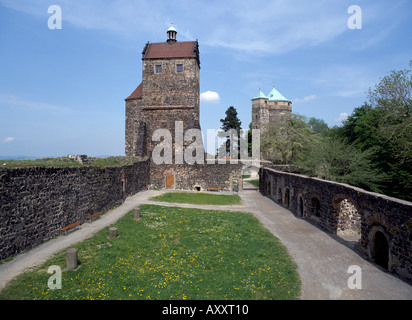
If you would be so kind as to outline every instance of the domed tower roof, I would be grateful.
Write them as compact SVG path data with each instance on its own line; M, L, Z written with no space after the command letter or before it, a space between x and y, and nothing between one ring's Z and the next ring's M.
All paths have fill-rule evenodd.
M274 87L273 88L267 96L269 101L280 101L291 102L290 100L285 97Z
M172 25L167 31L168 38L167 41L168 44L173 44L177 42L177 32L175 28L173 27L173 23Z

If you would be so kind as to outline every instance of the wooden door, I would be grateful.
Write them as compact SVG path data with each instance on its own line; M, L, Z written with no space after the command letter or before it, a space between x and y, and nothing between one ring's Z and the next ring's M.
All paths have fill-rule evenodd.
M173 188L174 182L174 177L173 175L169 175L167 176L166 177L166 188Z

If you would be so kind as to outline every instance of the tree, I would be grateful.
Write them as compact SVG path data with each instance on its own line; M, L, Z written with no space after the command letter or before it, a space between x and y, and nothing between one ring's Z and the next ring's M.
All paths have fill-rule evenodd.
M354 144L360 151L370 153L369 157L377 169L388 177L381 187L382 193L399 198L412 201L412 107L411 99L412 87L411 68L412 70L412 60L409 70L392 71L379 82L374 88L369 90L368 97L369 101L360 107L355 109L341 127L333 130L335 137L347 139L348 142Z
M247 138L248 144L247 142L248 148L248 156L251 156L252 154L252 142L253 138L252 131L252 121L249 125L249 128L247 132Z
M224 119L220 119L221 124L222 122L221 128L224 132L228 132L232 129L236 130L238 139L240 135L241 126L241 122L239 118L238 119L238 114L236 108L232 106L231 106L225 112L226 116ZM240 155L239 151L240 147L240 144L235 145L234 141L236 140L234 136L230 135L231 136L226 137L226 154L230 154L230 144L232 140L233 148L238 151L238 155ZM224 143L223 145L219 148L224 148ZM221 135L222 138L225 135Z
M302 173L310 176L314 176L322 179L344 183L359 187L376 192L380 192L382 183L387 178L374 165L371 158L373 150L362 152L354 145L349 143L343 139L327 137L328 136L319 136L317 140L313 140L311 145L296 158L295 163L300 169Z
M312 117L310 118L309 118L308 122L307 122L310 128L314 131L318 133L325 134L329 131L329 128L325 121L323 119L319 119Z
M379 134L397 147L396 158L402 163L411 160L412 148L412 59L409 64L409 70L391 71L390 74L382 78L378 85L373 89L369 89L368 96L370 104L375 108L382 111L382 117L379 122Z
M306 118L297 114L282 114L275 121L263 126L261 133L261 150L264 158L278 164L291 164L300 152L306 148L316 138L316 134L308 125L305 121Z
M231 106L225 111L226 116L225 118L220 120L222 124L221 129L225 131L227 131L231 129L236 129L239 133L241 129L241 121L239 120L237 111L235 107Z

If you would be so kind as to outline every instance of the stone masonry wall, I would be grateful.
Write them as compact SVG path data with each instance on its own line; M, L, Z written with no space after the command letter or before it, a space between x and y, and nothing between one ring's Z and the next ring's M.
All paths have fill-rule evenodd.
M386 267L388 271L396 273L404 278L412 279L412 203L383 195L370 192L344 184L304 176L296 174L277 171L267 168L260 168L260 191L281 205L288 208L299 217L309 220L328 232L336 234L340 224L339 217L340 206L343 200L347 199L355 208L360 217L360 226L361 238L356 247L364 257ZM382 244L382 238L386 239L388 249Z
M86 217L96 212L104 212L123 202L127 196L134 194L147 187L149 179L149 160L125 166L101 168L97 167L70 167L66 168L48 167L35 167L0 169L0 260L19 253L34 246L38 245L58 235L61 228L77 221L84 222Z
M190 165L186 164L176 165L156 165L155 163L151 162L150 188L167 188L166 181L167 177L173 176L173 185L168 187L169 189L192 190L204 191L218 189L217 191L233 191L233 180L237 180L240 189L242 185L242 164L196 164Z
M143 87L142 91L143 99L143 104L145 107L158 106L190 106L199 108L199 67L195 58L187 58L185 59L144 59L143 64ZM183 64L183 72L176 72L176 64ZM155 73L155 65L161 65L162 69L161 73Z
M125 116L125 156L139 156L141 157L145 155L144 143L145 137L145 125L143 116L142 111L142 99L134 99L126 101Z
M145 142L147 155L151 155L154 148L159 142L152 140L154 132L159 129L166 129L170 132L172 139L172 143L171 147L174 149L176 139L175 135L176 129L176 122L182 122L183 126L181 134L183 135L190 129L200 129L200 125L198 119L198 114L195 108L174 109L165 110L153 108L144 108L143 112L146 123Z
M153 143L152 139L154 131L158 129L167 129L171 133L174 143L175 125L175 121L183 121L184 128L184 132L189 129L200 129L199 116L199 105L200 101L199 88L199 68L196 58L187 58L185 59L144 59L143 65L142 98L129 100L126 101L126 122L125 126L126 148L126 156L137 156L150 155L156 143ZM155 65L162 65L162 72L157 74L155 71ZM180 63L183 67L182 72L177 72L177 66Z

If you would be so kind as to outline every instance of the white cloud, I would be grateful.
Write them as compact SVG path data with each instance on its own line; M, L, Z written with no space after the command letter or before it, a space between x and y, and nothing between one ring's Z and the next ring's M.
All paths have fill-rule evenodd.
M339 118L335 119L336 122L341 123L347 119L349 115L348 113L344 112L339 114Z
M109 31L119 35L134 38L144 35L150 39L154 34L160 42L162 33L166 38L165 31L172 21L175 22L179 40L202 39L202 45L229 49L246 54L279 54L292 51L299 48L314 46L331 40L347 31L347 13L340 4L335 4L328 0L309 1L303 0L296 0L293 5L286 1L281 0L265 1L212 0L205 2L183 0L166 6L163 0L108 0L96 2L91 0L77 1L61 0L57 3L62 6L63 30L66 23L79 28ZM0 0L0 4L21 11L44 18L48 16L46 11L51 1L41 0L34 1L30 0ZM192 13L201 11L201 15Z
M8 137L4 139L3 142L4 143L8 143L13 141L16 139L13 137Z
M211 91L207 91L202 93L201 92L200 99L202 102L215 103L219 103L220 101L220 97L218 93L216 92Z
M293 100L293 102L294 104L299 103L303 103L308 102L314 100L318 98L317 95L313 94L314 95L310 95L303 98L297 98Z
M333 39L347 31L346 21L347 17L346 10L329 1L320 0L315 2L298 0L292 6L289 2L278 0L273 1L245 2L221 1L215 6L202 10L208 21L214 21L210 24L216 28L205 28L210 32L202 38L204 43L212 46L228 48L248 54L282 54L303 47L315 46ZM220 13L225 12L223 20L220 16L214 14L217 7ZM202 19L199 24L206 23Z

